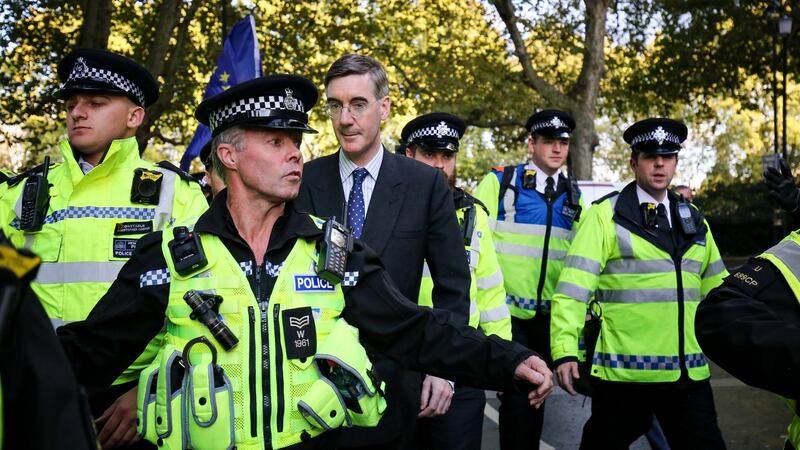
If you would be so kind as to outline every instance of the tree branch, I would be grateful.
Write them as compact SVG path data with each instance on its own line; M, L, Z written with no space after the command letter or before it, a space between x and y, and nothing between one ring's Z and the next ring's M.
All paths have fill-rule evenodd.
M608 0L583 0L586 7L585 34L582 67L576 83L570 91L570 97L579 98L585 103L594 105L600 89L600 80L603 76L604 64L604 47L606 31L605 29L608 6Z
M154 132L153 131L153 136L166 143L173 145L183 145L186 143L181 139L175 139L166 137L161 131L162 130L158 129Z
M534 68L524 40L517 26L519 19L514 12L514 6L512 0L492 0L492 2L506 26L515 49L515 53L523 69L523 82L536 91L551 104L558 105L568 108L572 107L575 103L573 100L558 90L538 75Z

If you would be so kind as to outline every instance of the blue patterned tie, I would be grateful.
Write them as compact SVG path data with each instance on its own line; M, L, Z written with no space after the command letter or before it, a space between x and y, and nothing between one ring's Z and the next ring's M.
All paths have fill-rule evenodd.
M353 171L353 185L350 192L348 207L348 223L350 228L353 233L354 237L359 238L362 232L365 218L365 205L362 184L368 173L367 169L363 168L359 168Z

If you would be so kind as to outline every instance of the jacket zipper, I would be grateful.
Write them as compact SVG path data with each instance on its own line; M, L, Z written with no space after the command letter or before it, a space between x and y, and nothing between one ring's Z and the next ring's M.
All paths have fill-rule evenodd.
M677 283L678 317L678 331L679 361L679 366L682 374L686 373L688 376L688 370L686 366L685 355L685 327L684 320L685 310L683 285L681 263L679 259L677 247L676 248L676 253L673 257L673 261L676 269Z
M280 328L279 320L280 304L275 304L273 307L273 321L275 340L275 357L276 365L275 370L276 376L277 408L277 424L278 432L283 432L284 401L284 394L282 363L282 354Z
M553 208L552 199L545 197L547 208L546 230L545 233L542 257L542 262L537 290L536 311L537 315L541 313L542 305L542 295L547 273L547 265L549 249L549 243L552 224Z
M256 370L255 335L255 315L253 306L248 306L249 320L249 387L250 397L249 401L250 411L250 429L251 437L257 437L257 431L256 388Z
M262 344L261 348L262 364L262 389L263 409L264 439L266 448L271 448L271 424L270 401L269 366L269 347L266 311L269 299L262 299L261 274L266 261L265 257L264 264L255 266L255 292L261 315L261 340Z

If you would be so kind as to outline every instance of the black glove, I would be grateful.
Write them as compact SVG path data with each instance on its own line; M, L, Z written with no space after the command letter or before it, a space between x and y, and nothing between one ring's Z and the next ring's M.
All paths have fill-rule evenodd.
M770 191L769 194L780 204L781 208L788 212L795 212L800 206L800 189L795 185L795 181L788 164L784 159L780 159L780 173L776 168L772 167L767 168L764 172L764 181Z

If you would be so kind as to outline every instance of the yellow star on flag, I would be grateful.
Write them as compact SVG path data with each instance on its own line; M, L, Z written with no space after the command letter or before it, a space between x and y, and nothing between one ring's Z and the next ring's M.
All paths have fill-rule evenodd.
M221 81L224 83L227 83L230 76L230 74L225 71L223 71L223 73L219 76Z

